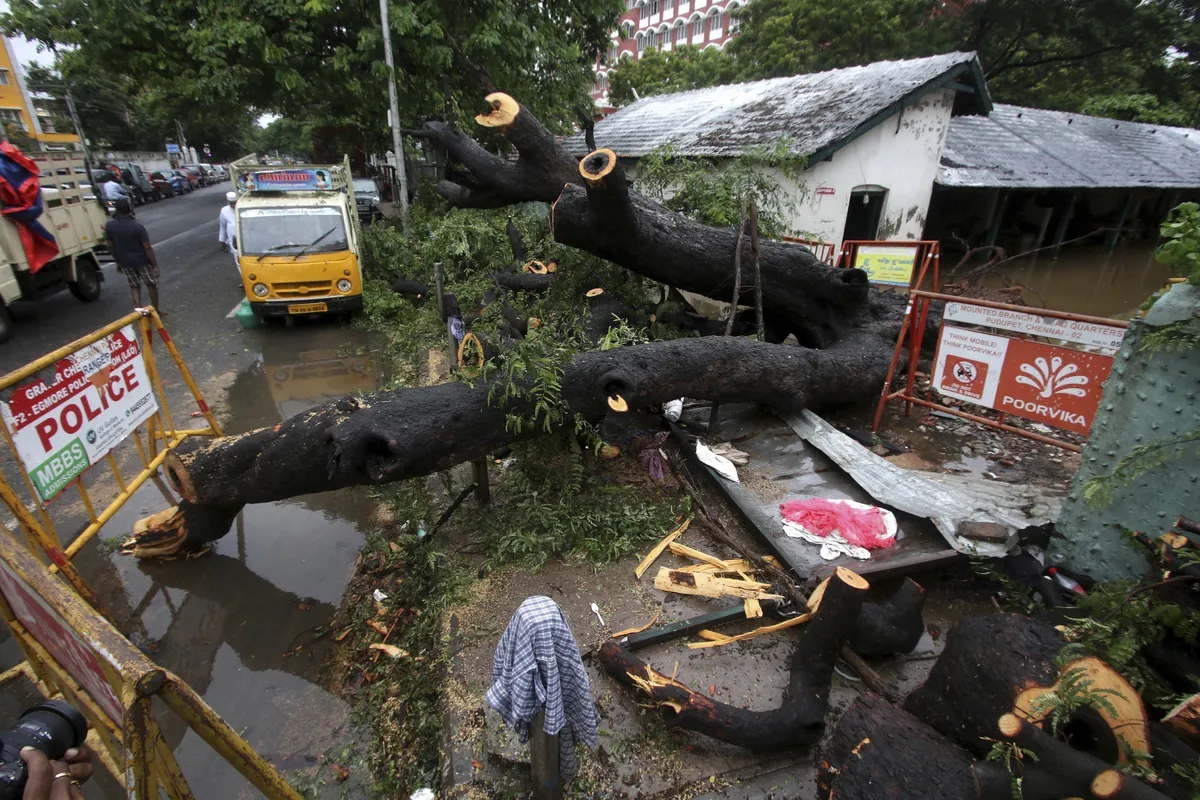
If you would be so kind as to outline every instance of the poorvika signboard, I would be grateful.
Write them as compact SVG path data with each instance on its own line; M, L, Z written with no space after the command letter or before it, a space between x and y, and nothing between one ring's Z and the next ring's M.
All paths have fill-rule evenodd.
M83 472L102 458L158 409L135 330L132 324L68 356L56 364L55 380L49 385L38 378L15 389L7 403L0 403L0 414L12 437L22 462L43 502L51 500Z
M1113 358L1109 355L1090 353L948 325L944 325L940 333L933 387L944 395L1086 435L1099 405L1103 384L1112 368Z

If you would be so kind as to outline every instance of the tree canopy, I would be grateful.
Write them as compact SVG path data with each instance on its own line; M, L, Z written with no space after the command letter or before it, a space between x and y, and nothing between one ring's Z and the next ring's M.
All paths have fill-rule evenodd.
M281 113L301 123L355 126L371 144L386 144L386 78L378 4L370 0L275 0L266 4L244 0L201 0L192 4L151 0L12 0L0 26L9 35L23 35L69 57L68 78L84 82L84 66L89 80L112 82L132 102L155 101L152 109L168 119L181 115L192 128L207 116L224 123L218 109L232 109L246 121L263 112ZM594 58L605 47L620 10L619 0L544 0L538 3L510 3L503 0L393 0L389 11L403 124L410 127L431 116L471 116L479 110L479 70L484 70L499 86L531 98L538 114L554 128L575 120L573 108L586 102Z
M739 35L723 51L686 48L664 54L647 50L640 61L622 60L610 75L611 97L617 105L632 101L634 94L650 95L724 83L776 77L957 50L978 52L995 101L1108 115L1130 120L1189 125L1200 124L1200 4L1195 0L919 0L756 0L734 13L741 26Z

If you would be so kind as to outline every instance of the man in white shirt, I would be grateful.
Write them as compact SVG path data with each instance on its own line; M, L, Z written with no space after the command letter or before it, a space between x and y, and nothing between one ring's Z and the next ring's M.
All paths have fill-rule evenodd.
M106 200L113 201L121 199L130 199L128 192L117 180L112 179L102 183L102 190L103 196Z
M236 246L236 221L234 209L237 198L236 192L231 191L226 193L227 205L222 207L219 216L219 227L218 238L219 246L223 249L228 249L232 255L240 276L240 268L238 264L238 256Z

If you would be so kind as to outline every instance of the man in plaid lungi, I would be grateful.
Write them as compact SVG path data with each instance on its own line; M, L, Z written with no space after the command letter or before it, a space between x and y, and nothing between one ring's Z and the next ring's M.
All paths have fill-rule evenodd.
M132 297L135 307L142 307L141 287L145 285L149 291L151 303L158 310L161 316L166 316L159 304L157 281L159 273L156 257L145 228L131 217L131 207L127 198L115 202L115 217L106 223L104 235L111 253L118 266L118 271L125 276L129 283Z

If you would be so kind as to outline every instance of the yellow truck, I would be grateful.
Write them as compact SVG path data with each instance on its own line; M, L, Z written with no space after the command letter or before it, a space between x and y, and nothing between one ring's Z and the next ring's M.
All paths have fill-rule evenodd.
M294 318L299 315L351 315L363 308L360 256L360 230L348 158L341 164L262 167L254 154L230 164L235 193L236 249L245 293L253 313L260 318Z
M23 247L17 225L0 217L0 343L12 335L12 320L7 306L17 300L36 301L66 289L82 302L91 302L99 298L103 279L97 249L103 247L103 230L107 218L105 210L94 197L85 162L81 155L68 152L42 152L27 156L39 167L43 209L38 221L55 237L60 253L34 273Z

